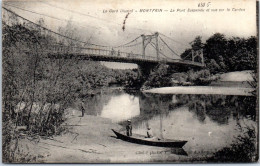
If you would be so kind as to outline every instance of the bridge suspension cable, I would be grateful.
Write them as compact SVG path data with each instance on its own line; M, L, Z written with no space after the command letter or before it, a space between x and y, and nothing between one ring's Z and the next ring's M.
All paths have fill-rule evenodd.
M48 5L52 7L58 8L63 10L68 11L72 13L75 13L80 15L89 17L94 18L98 20L104 21L107 22L112 23L118 26L121 26L122 24L114 22L109 21L101 18L97 17L87 14L82 13L77 11L72 10L63 8L58 6L53 5L46 2L40 1L38 1L44 4ZM144 31L153 32L150 30L139 28L128 26L128 28L136 29L137 30ZM136 32L135 34L137 34Z
M39 15L46 17L47 17L61 21L67 22L69 21L78 23L78 22L71 20L66 19L62 19L52 16L51 16L44 14L33 11L26 9L13 5L5 4L5 6L13 7L14 8L28 12ZM96 29L100 29L102 27L98 27L87 25L86 26L78 25L79 26L85 28L89 27L92 28Z
M15 6L7 4L4 5L8 6L13 7L18 9L32 13L39 15L48 17L54 19L62 21L67 21L65 22L71 21L73 20L62 19L55 17L47 15L33 11L22 8ZM118 46L112 48L126 47L130 47L138 45L139 44L129 46L125 46L129 44L130 44L135 41L139 38L140 38L140 36L135 39L125 44ZM88 45L98 46L103 47L113 47L111 46L99 45L87 42L81 41L77 41L85 44L88 43ZM99 29L102 27L88 26L89 27L97 29ZM85 26L80 26L83 27ZM21 15L20 17L22 17ZM74 20L73 22L75 22ZM36 24L35 22L34 24ZM45 29L47 29L46 27ZM52 31L51 29L50 31Z
M188 55L187 55L183 58L182 59L184 60L191 55L191 52L189 52Z
M68 9L61 7L51 4L48 3L40 0L39 2L49 6L52 7L60 9L71 12L72 13L76 13L76 14L89 17L99 20L111 23L111 22L112 21L107 20L97 17L87 14L86 14L76 11L69 9ZM113 23L121 26L121 24L114 22L112 22Z
M20 18L37 26L43 29L59 36L67 39L75 41L81 43L88 45L96 46L101 47L110 47L112 46L107 46L95 44L79 40L66 36L54 31L40 25L21 16L14 12L4 7L1 7L5 10L10 13L11 13Z
M51 35L54 34L58 36L55 36L48 36L54 39L54 43L54 45L53 44L49 43L47 45L52 47L54 49L54 53L58 53L63 54L64 50L66 51L67 50L68 49L63 47L70 47L68 50L77 53L77 49L76 51L72 49L75 48L85 49L87 54L87 55L91 54L91 56L103 55L104 56L114 56L111 49L107 50L98 48L92 48L88 47L88 48L79 44L78 43L100 47L112 48L125 47L131 47L136 46L144 42L144 38L141 42L137 42L138 39L142 37L143 36L139 36L133 40L129 42L119 46L115 47L108 46L95 44L83 41L70 37L63 35L62 34L49 29L26 18L20 15L5 7L1 7L8 13L4 12L3 15L3 19L7 19L9 15L11 19L4 20L3 24L8 26L15 25L13 26L18 26L24 24L25 28L28 29L35 28L32 30L38 30L39 27L39 33L43 33L47 32L47 35ZM122 58L127 58L132 54L134 58L141 60L147 60L147 61L156 59L156 57L149 56L145 57L144 54L134 54L127 52L121 52L118 49L118 55L116 55L117 58L120 57L120 53ZM72 45L66 46L66 44L59 41L59 37L57 41L55 37L59 36L63 38L78 42L76 45L76 47ZM170 60L174 60L174 59L167 56L162 52L158 49L158 45L157 45L150 40L149 39L149 43L151 43L151 46L155 48L158 52L160 54L165 57L167 58L162 60L168 62L166 61L171 62ZM176 55L178 55L174 50L170 48L168 44L159 36L159 39L165 44L162 46L166 46ZM57 46L56 42L62 47L56 46L58 47L54 46L56 44ZM158 37L158 32L154 34ZM157 59L158 62L160 62L160 59ZM53 49L50 49L50 51L53 51ZM49 32L51 32L51 34L48 33ZM123 59L121 60L125 60L127 59ZM65 40L60 40L63 41Z
M132 43L139 39L141 36L138 36L138 37L131 41L122 45L120 45L112 48L117 48L127 46L127 45ZM140 43L139 42L139 44L140 44Z
M74 41L85 44L86 45L88 45L100 47L112 48L127 47L131 47L136 46L142 43L143 42L134 43L136 44L128 45L138 40L141 36L139 36L133 40L129 42L122 45L116 47L101 45L96 44L92 43L79 40L66 36L54 31L40 25L19 15L16 13L5 7L1 7L8 12L13 14L18 17L21 18L21 19L31 23L36 26L41 28L46 31L50 32L61 37ZM40 14L32 11L28 11L36 14ZM21 10L23 10L22 7ZM10 4L9 6L11 6ZM46 16L45 14L44 16Z
M161 54L165 57L169 59L174 59L167 56L159 50L158 50L160 54ZM151 44L155 49L156 51L156 48L155 43L151 42Z
M174 42L185 46L188 47L190 47L190 45L186 44L183 43L175 40L161 33L159 33L160 35L165 37Z
M125 47L133 47L138 45L142 43L143 42L138 42L138 43L126 46L122 46Z
M168 44L159 36L159 37L164 44L176 55L180 57L180 55L178 54L170 48Z
M44 14L29 10L16 6L7 4L4 5L8 6L13 7L18 9L21 10L35 14L48 17L54 19L62 21L71 21L73 20L62 19L55 17ZM109 46L94 44L89 42L89 41L87 42L74 39L68 37L60 34L60 33L55 32L44 27L42 27L43 26L37 24L38 27L39 26L40 26L44 29L56 34L57 35L64 37L66 37L68 39L72 40L89 45L97 46L102 47L111 47L113 46ZM140 41L138 44L128 45L134 42L140 38L142 36L138 36L137 38L129 42L122 45L120 45L112 48L127 47L132 47L137 45L142 43ZM87 26L89 27L97 29L97 28L100 29L100 27L91 26ZM25 17L20 16L21 18L26 20L28 21L30 20L23 18ZM36 25L34 22L30 21L32 23ZM8 9L3 7L3 8L8 10ZM17 16L18 14L15 13ZM11 12L13 13L15 12ZM75 22L74 20L73 22ZM83 25L82 27L84 27Z

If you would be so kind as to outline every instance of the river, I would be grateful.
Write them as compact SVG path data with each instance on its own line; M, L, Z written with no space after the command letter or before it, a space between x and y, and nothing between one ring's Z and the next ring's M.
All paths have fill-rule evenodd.
M124 126L129 118L132 122L133 128L133 132L144 135L148 126L151 127L155 137L172 139L187 140L188 142L183 148L185 152L184 158L196 159L210 156L215 152L225 147L229 147L233 143L237 141L236 136L244 134L240 126L257 126L256 119L255 98L251 96L233 95L187 94L146 94L138 91L126 92L116 89L104 90L104 91L87 99L85 106L86 110L85 115L92 115L110 119L114 122ZM165 154L166 158L172 154ZM179 153L173 152L175 155ZM156 147L154 147L155 151L156 153Z

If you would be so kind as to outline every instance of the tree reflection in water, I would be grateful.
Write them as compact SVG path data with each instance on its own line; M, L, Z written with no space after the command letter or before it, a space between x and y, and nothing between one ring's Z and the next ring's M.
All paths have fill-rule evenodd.
M237 140L233 139L239 135L245 135L243 131L238 131L239 127L245 125L240 123L255 124L256 118L256 98L251 96L205 95L170 94L146 94L136 91L132 91L131 93L113 90L114 91L104 91L101 93L87 98L85 103L86 105L86 115L91 115L102 116L106 110L108 117L113 121L115 121L115 117L118 118L116 122L124 126L127 119L131 119L134 131L135 132L141 134L145 134L148 126L152 127L156 136L161 137L187 140L189 142L186 146L186 150L190 157L201 156L211 154L224 147L228 147L232 143L237 144ZM122 113L128 117L118 116L113 116Z
M251 96L236 96L214 95L188 95L181 94L177 95L173 95L173 99L171 103L170 104L170 109L173 110L181 105L186 105L189 107L189 111L193 112L195 117L201 122L203 123L205 120L206 116L207 116L213 121L221 125L223 124L227 124L230 117L232 116L233 118L238 120L242 117L247 117L247 118L255 121L256 119L256 98Z
M147 95L140 98L142 119L150 119L150 124L154 121L158 124L158 119L154 118L159 114L163 114L163 116L171 116L170 119L164 118L164 120L168 122L164 124L167 128L169 132L167 133L169 137L175 137L174 132L183 131L179 133L183 138L188 139L194 134L184 133L185 132L194 132L186 128L191 124L189 124L182 126L181 124L177 125L182 129L174 129L170 127L170 123L175 121L182 116L181 114L176 117L172 116L179 114L170 114L176 111L176 112L185 111L192 112L193 118L199 120L197 121L203 125L197 130L195 129L196 133L194 133L195 140L189 140L190 146L189 148L193 148L197 150L201 157L209 153L203 153L204 149L210 150L213 156L215 157L208 159L212 161L218 161L219 156L227 156L231 159L237 156L248 154L246 159L251 160L256 153L256 137L254 136L256 131L255 127L256 123L256 97L250 96L213 95L188 95L184 94L168 95L160 95ZM195 123L190 119L184 118L185 123ZM189 151L189 156L197 156L191 151ZM205 131L213 131L208 133L209 138L205 135ZM212 132L215 135L210 138ZM218 124L214 126L211 122ZM195 128L198 126L198 124L194 124ZM183 116L188 115L183 112L183 115ZM240 158L242 157L236 157L236 160ZM217 142L215 145L212 141ZM169 134L170 131L174 134ZM174 126L177 126L176 122ZM217 139L221 137L221 140ZM199 140L203 139L203 141ZM216 145L221 144L223 145Z
M206 116L208 117L213 121L221 125L228 124L230 118L233 118L234 120L238 120L244 117L251 120L256 120L256 98L251 96L236 96L214 95L198 95L176 94L144 94L140 92L136 91L126 92L134 99L135 97L139 98L140 115L132 119L134 124L138 124L143 121L146 121L154 117L159 115L165 117L169 115L169 113L180 107L184 106L188 107L190 112L193 112L194 118L198 119L201 123L205 123ZM112 96L119 96L126 93L125 92L113 90L113 91L104 90L101 94L97 94L93 96L87 98L85 102L86 114L99 116L104 106L110 101Z

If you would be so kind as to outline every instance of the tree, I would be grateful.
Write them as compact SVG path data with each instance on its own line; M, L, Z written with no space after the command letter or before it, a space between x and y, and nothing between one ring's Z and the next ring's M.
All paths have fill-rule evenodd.
M204 45L202 42L201 38L203 38L201 36L197 36L191 43L192 50L196 51L202 49Z
M226 40L225 35L218 33L216 33L207 40L206 41L204 48L204 54L205 62L209 62L211 58L212 59L213 59L218 63L220 61L220 57L221 55L224 59L227 58L226 49L227 51L227 38Z
M171 79L170 77L171 73L169 71L169 66L165 64L159 64L149 76L148 80L144 83L143 88L157 87L161 87L168 86L172 83L170 81Z

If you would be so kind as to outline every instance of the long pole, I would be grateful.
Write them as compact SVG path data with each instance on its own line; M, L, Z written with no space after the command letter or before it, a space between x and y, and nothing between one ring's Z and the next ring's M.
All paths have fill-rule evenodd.
M156 50L157 60L159 60L159 48L158 37L159 33L157 32L155 33L156 43Z
M145 35L141 35L142 39L142 53L144 59L145 56Z
M162 120L162 112L160 112L160 131L161 139L163 139L163 133Z

